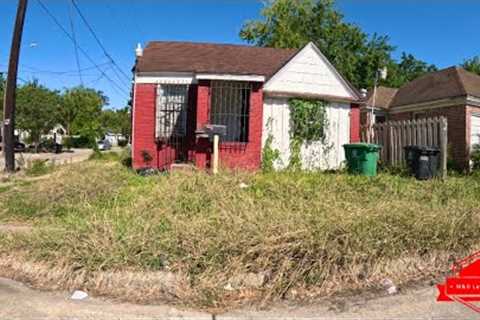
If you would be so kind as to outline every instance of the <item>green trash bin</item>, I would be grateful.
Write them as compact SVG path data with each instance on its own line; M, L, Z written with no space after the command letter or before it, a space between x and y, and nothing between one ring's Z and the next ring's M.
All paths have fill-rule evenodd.
M361 143L357 143L353 144L348 144L344 145L345 153L347 161L348 172L354 174L358 174L366 176L376 176L377 172L377 164L379 157L379 151L381 148L381 146L375 144Z

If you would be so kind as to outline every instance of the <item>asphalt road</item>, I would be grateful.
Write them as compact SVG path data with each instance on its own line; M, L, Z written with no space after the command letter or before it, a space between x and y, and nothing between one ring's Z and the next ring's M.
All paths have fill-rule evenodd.
M20 283L6 279L0 277L0 319L4 320L13 319L128 319L197 319L201 320L222 319L236 320L245 319L326 319L330 320L343 319L437 319L480 319L480 315L457 303L435 303L436 289L432 287L411 290L401 294L368 300L357 298L332 302L327 302L312 306L278 305L267 311L261 311L253 309L238 310L221 315L212 315L208 313L181 310L168 306L146 306L120 303L89 297L85 300L75 301L70 299L71 293L65 292L45 292L33 290Z

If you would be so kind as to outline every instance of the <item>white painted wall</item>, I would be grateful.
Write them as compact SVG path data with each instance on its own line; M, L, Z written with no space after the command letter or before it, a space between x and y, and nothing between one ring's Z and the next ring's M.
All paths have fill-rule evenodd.
M480 114L472 114L471 117L471 128L470 133L471 131L470 143L471 147L479 146L480 144Z
M345 157L343 145L350 142L350 104L330 102L327 108L328 122L326 141L325 145L320 142L315 142L309 145L304 145L301 151L303 169L319 169L323 170L332 169L339 169L343 164ZM271 98L266 97L264 102L263 127L263 133L262 137L264 146L269 135L273 136L272 148L276 149L280 151L280 158L275 164L275 169L281 169L288 166L291 154L290 149L290 129L291 125L290 116L290 110L287 98Z
M346 82L312 42L299 52L299 53L265 84L264 89L266 93L288 93L305 95L324 96L336 97L346 99L357 99L356 95Z

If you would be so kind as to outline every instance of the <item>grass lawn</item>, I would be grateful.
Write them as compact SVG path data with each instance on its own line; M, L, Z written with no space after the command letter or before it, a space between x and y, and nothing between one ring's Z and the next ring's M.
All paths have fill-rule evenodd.
M409 178L382 174L373 179L342 174L288 172L267 174L229 173L213 176L199 172L182 172L149 177L138 176L113 158L107 160L94 160L57 168L45 178L31 181L17 180L0 188L0 221L4 223L27 223L35 226L33 233L0 234L0 254L11 259L16 257L24 262L34 262L53 269L59 268L65 272L55 279L55 287L70 288L80 274L85 289L95 292L94 277L100 273L145 272L169 272L180 276L185 286L177 292L171 300L183 304L210 307L232 305L240 301L268 301L283 297L304 299L349 291L381 287L382 279L389 278L398 284L434 277L446 271L453 259L469 254L480 244L480 177L454 177L444 181L419 182ZM234 279L247 274L263 275L262 285L252 288ZM149 297L147 292L140 301L160 300L161 294ZM237 288L230 286L235 281L239 283Z

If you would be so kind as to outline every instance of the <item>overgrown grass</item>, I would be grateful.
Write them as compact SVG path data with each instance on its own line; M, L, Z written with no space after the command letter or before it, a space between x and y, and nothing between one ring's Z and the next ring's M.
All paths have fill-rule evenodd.
M287 295L294 289L313 295L323 295L350 289L376 287L387 275L400 283L435 274L448 266L448 255L460 257L479 244L480 177L455 177L446 181L419 182L412 179L385 174L372 178L335 174L291 172L262 174L229 173L213 176L200 172L176 173L163 176L141 177L117 163L109 161L91 161L58 169L48 181L38 181L25 185L17 185L0 193L0 220L30 221L38 226L38 231L30 234L0 239L0 252L25 252L30 259L54 265L67 265L86 272L135 270L144 271L168 270L187 276L194 294L182 302L213 306L226 305L233 294L223 289L233 276L250 272L267 274L268 281L264 287L248 297L271 299ZM241 183L249 186L241 189Z
M33 160L31 164L25 171L27 176L33 176L31 177L41 176L50 173L53 169L53 165L48 164L46 160Z

